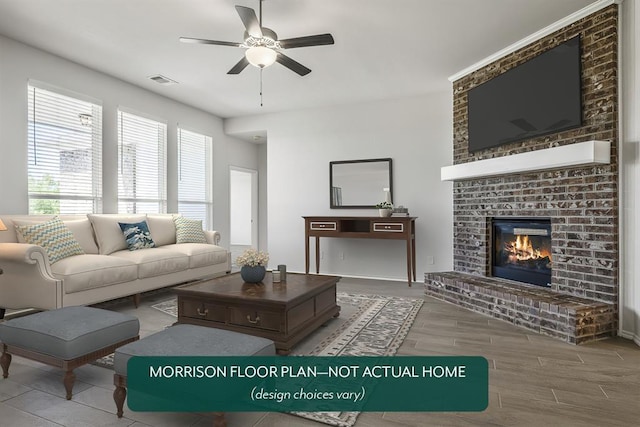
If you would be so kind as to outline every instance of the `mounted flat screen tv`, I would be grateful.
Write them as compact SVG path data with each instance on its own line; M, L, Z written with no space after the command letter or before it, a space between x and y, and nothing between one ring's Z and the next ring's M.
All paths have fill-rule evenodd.
M513 142L519 141L582 126L580 36L575 37L488 81L468 91L468 127L469 151L473 152Z

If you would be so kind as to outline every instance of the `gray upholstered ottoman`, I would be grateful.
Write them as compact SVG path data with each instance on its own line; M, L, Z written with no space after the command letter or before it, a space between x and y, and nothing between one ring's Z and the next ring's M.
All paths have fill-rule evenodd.
M126 391L127 363L132 356L264 356L275 355L275 346L273 341L267 339L225 330L201 326L185 324L178 324L164 330L119 348L115 351L114 360L114 383L116 387L113 396L116 404L118 418L122 417ZM218 427L225 426L226 422L222 413L214 413L214 426Z
M0 339L3 351L0 360L4 378L8 377L12 355L16 355L64 369L64 383L67 401L71 399L75 376L73 369L112 353L118 347L138 339L139 329L139 322L136 317L106 310L81 306L73 306L54 310L42 312L10 320L0 324Z

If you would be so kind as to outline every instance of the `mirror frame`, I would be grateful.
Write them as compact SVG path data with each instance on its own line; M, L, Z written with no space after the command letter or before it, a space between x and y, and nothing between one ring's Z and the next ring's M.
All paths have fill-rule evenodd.
M392 158L379 158L377 159L345 160L343 161L331 161L329 164L330 167L329 172L329 187L330 209L376 209L375 205L382 200L370 205L335 205L333 198L333 166L341 164L355 164L371 162L388 162L389 186L389 192L392 204L393 202Z

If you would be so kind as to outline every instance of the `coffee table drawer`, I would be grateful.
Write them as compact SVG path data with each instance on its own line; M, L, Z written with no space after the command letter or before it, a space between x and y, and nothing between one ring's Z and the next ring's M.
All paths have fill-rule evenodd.
M225 322L226 307L225 306L192 300L187 300L183 299L181 307L182 311L181 316L198 319L216 322Z
M229 322L236 325L275 331L281 331L282 320L282 316L280 313L267 311L246 309L247 308L233 307L229 307Z

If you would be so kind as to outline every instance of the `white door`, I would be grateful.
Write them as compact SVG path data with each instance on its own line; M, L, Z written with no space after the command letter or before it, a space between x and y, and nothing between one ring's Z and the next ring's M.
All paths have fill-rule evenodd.
M257 171L255 170L231 166L230 171L230 241L232 256L232 261L235 262L236 257L246 249L250 247L258 248L258 220L257 216L258 212L258 184Z

